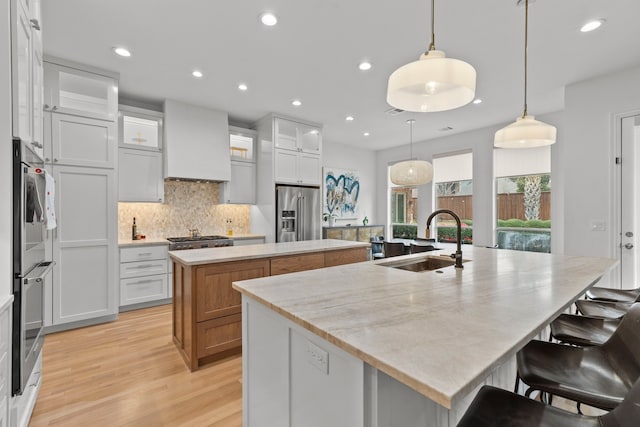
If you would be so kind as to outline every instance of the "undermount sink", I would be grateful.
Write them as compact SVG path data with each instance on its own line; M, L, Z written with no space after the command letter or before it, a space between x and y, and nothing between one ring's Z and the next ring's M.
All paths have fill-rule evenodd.
M447 256L428 256L424 257L393 261L385 263L379 263L378 265L406 270L416 272L420 272L437 270L455 265L455 260ZM462 260L465 262L469 260Z

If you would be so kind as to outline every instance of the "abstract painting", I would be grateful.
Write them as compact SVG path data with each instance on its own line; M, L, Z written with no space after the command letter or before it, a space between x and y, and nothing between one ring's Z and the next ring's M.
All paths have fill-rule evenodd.
M335 168L323 167L323 197L324 213L332 214L336 219L353 219L357 218L358 199L360 190L360 181L358 172Z

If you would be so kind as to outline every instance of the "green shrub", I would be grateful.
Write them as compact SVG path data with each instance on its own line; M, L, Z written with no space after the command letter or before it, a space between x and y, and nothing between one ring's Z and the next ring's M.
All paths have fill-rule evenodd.
M418 227L414 224L393 224L392 227L392 234L393 238L414 239L417 237L417 231Z
M518 228L551 228L551 220L531 220L525 221L518 219L510 219L508 220L497 220L497 227Z
M463 219L462 218L461 223L465 224L469 226L472 226L473 225L473 221L470 219Z
M457 227L438 227L438 242L453 242L457 241ZM461 231L462 243L472 243L473 239L473 229L470 227L462 227Z

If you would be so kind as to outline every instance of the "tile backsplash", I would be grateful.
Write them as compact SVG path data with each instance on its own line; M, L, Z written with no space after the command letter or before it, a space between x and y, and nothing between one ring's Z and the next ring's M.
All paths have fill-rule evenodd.
M204 182L200 183L183 181L165 181L164 188L165 194L164 203L118 203L118 234L119 240L131 239L131 228L133 217L136 217L137 231L150 239L171 237L188 236L189 229L198 228L202 235L226 235L228 231L227 221L231 219L231 225L234 234L243 234L250 233L250 207L246 205L224 205L218 204L218 183Z

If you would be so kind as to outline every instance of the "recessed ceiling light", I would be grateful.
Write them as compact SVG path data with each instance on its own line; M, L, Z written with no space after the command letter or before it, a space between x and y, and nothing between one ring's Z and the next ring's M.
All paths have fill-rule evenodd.
M198 70L194 70L192 73L193 76L197 78L199 78L203 77L203 73L202 72Z
M354 119L354 117L352 116L348 116L344 119L347 121L353 121Z
M362 61L358 66L358 68L362 71L367 71L371 69L372 68L372 64L368 61Z
M598 19L587 22L583 25L580 30L582 32L589 32L599 28L600 27L604 24L605 20L606 19Z
M476 98L473 102L473 104L478 104L482 103L482 99Z
M246 84L242 83L241 82L238 86L238 89L241 91L246 91L248 90L248 86Z
M274 26L277 24L278 20L276 16L272 13L270 12L266 12L260 15L260 20L264 26Z
M363 136L367 137L370 136L370 133L368 132L365 132L364 131Z
M131 52L127 49L123 47L114 47L113 49L116 54L123 57L129 57L131 56Z
M293 99L291 103L292 105L297 107L302 105L302 102L300 100L296 99Z

